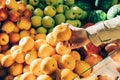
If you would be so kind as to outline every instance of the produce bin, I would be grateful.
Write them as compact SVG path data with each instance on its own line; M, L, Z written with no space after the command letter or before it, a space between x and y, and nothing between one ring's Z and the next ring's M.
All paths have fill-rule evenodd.
M98 80L120 80L120 57L119 59L120 55L119 57L120 53L120 48L117 49L109 53L111 55L109 55L105 58L97 63L91 67L93 70L91 74L90 75L91 77L86 80L90 80L95 79L92 77L97 76ZM86 71L89 70L88 68Z
M120 39L118 43L119 47L116 40L115 44L112 44L114 48L108 52L105 50L106 44L101 45L98 47L92 44L92 42L91 42L79 49L75 49L76 53L75 55L70 55L71 58L72 56L71 62L73 59L73 63L72 68L68 66L66 66L66 63L62 63L61 64L59 58L60 60L63 55L69 55L70 52L74 51L74 49L70 49L70 48L60 44L61 41L66 41L70 39L72 32L69 28L68 25L60 25L65 23L67 23L76 27L85 29L97 23L114 18L120 14L120 0L0 0L0 80L18 80L22 74L23 78L20 80L25 80L24 75L25 72L31 72L25 77L29 78L32 77L33 79L31 80L35 80L44 73L49 79L50 80L62 80L61 75L62 70L67 68L71 70L72 76L67 74L67 80L120 80ZM44 65L42 62L46 57L52 58L53 62L53 65L54 69L50 71L42 71L43 67L41 69L41 63ZM94 64L94 60L92 64L92 66L84 60L88 54L94 54L99 56L98 60L95 61L98 62ZM78 68L75 72L75 68L77 61L83 61L89 68L83 68L86 66L82 66L82 69ZM85 72L89 71L87 75L82 76L82 74L87 73ZM31 62L38 58L38 62ZM84 72L77 73L79 69ZM44 45L40 50L40 47L43 43ZM70 60L68 59L67 58L66 62L68 61L68 65ZM46 68L52 64L52 61L50 65L49 63ZM85 51L85 46L88 47ZM57 28L55 28L59 26L61 26L62 27ZM77 39L76 43L79 42ZM76 74L77 76L79 78L76 78ZM58 50L55 48L59 48ZM46 53L45 55L42 53ZM46 62L49 61L48 59ZM57 30L55 31L52 30ZM31 66L31 71L30 69Z

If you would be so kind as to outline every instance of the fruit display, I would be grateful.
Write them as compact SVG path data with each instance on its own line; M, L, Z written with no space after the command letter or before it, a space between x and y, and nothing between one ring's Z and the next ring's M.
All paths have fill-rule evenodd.
M69 0L4 0L0 1L0 80L105 80L107 76L101 75L89 75L94 71L93 66L98 63L102 60L106 58L111 52L119 48L120 48L120 40L118 40L111 42L110 43L101 45L97 47L91 43L89 43L78 49L72 49L62 44L61 41L65 41L69 40L72 34L72 33L69 27L68 28L69 24L78 27L86 28L91 26L98 22L113 18L119 15L119 3L120 1L116 0L109 0L111 1L105 0ZM114 60L119 63L120 62L119 58L119 54L113 57ZM120 67L117 67L117 69L120 73ZM63 23L68 23L66 24Z

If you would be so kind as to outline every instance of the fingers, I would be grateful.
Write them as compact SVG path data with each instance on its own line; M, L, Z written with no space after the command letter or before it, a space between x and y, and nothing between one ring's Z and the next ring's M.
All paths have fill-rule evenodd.
M72 49L80 48L81 47L87 43L89 39L88 39L86 31L84 28L80 28L70 25L72 24L66 23L62 23L62 25L66 25L71 29L72 33L72 34L69 40L68 41L64 41L62 42L64 46L65 44L66 47L70 47Z
M68 41L64 41L61 43L67 47L71 48L72 49L76 49L81 47L89 43L90 41L85 38L76 38L78 39L73 39Z
M65 41L61 43L63 43L63 46L64 44L67 48L68 47L72 49L76 49L82 47L81 44L77 44L68 42L69 41Z
M72 25L68 23L62 23L62 25L66 25L73 31L81 31L86 30L84 28L80 28Z

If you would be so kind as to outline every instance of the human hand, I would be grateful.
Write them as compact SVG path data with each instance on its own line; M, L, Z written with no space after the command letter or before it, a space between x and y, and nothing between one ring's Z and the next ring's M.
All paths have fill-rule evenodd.
M67 41L63 41L63 44L66 46L71 48L72 49L80 48L81 47L85 45L91 41L88 39L86 30L83 28L81 28L75 27L69 24L69 25L70 30L71 28L72 34L69 40ZM67 24L68 24L68 23L67 22Z

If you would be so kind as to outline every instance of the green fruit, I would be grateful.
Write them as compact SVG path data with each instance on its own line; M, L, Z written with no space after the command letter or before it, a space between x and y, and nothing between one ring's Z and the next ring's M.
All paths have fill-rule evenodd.
M56 9L57 13L63 13L64 11L64 6L65 5L61 4L57 6Z
M66 23L68 23L76 27L80 27L81 25L81 21L79 20L66 20Z
M75 20L77 25L77 27L81 27L82 24L80 20Z
M40 34L46 34L47 33L47 29L44 27L38 27L37 29L37 33Z
M54 27L55 23L54 19L52 17L48 16L44 16L42 20L42 24L45 28L49 28Z
M32 16L31 19L31 24L35 27L41 26L41 24L42 18L39 16Z
M111 19L119 15L120 15L120 4L118 4L113 6L108 10L107 15L107 19Z
M29 0L29 4L34 5L32 6L37 6L38 5L40 1L38 0Z
M72 8L71 6L71 11L72 9L75 13L75 19L83 19L87 17L87 11L85 16L85 12L84 14L85 11L84 11L80 8L77 6L73 6Z
M34 11L34 7L30 4L28 4L27 3L26 8L33 12Z
M56 24L57 25L65 22L65 15L63 14L59 14L55 15L54 19Z
M35 16L39 16L43 17L44 13L43 15L43 10L40 8L36 8L33 13Z
M66 23L68 23L72 25L72 26L76 26L76 22L73 20L66 20Z
M91 11L89 15L88 20L90 22L96 23L101 21L105 21L107 18L107 16L105 12L101 10L93 10L95 11Z
M47 5L56 5L57 1L58 0L45 0Z
M66 5L64 5L64 12L67 10L69 10L69 7Z
M66 19L75 19L75 12L72 10L67 10L66 9L65 14Z
M89 13L88 13L85 11L82 12L82 17L79 19L82 20L86 19Z
M51 16L52 17L56 15L56 8L54 6L50 5L48 6L46 6L44 10L44 14L47 16Z
M65 0L65 4L69 6L74 5L75 1L76 0Z

